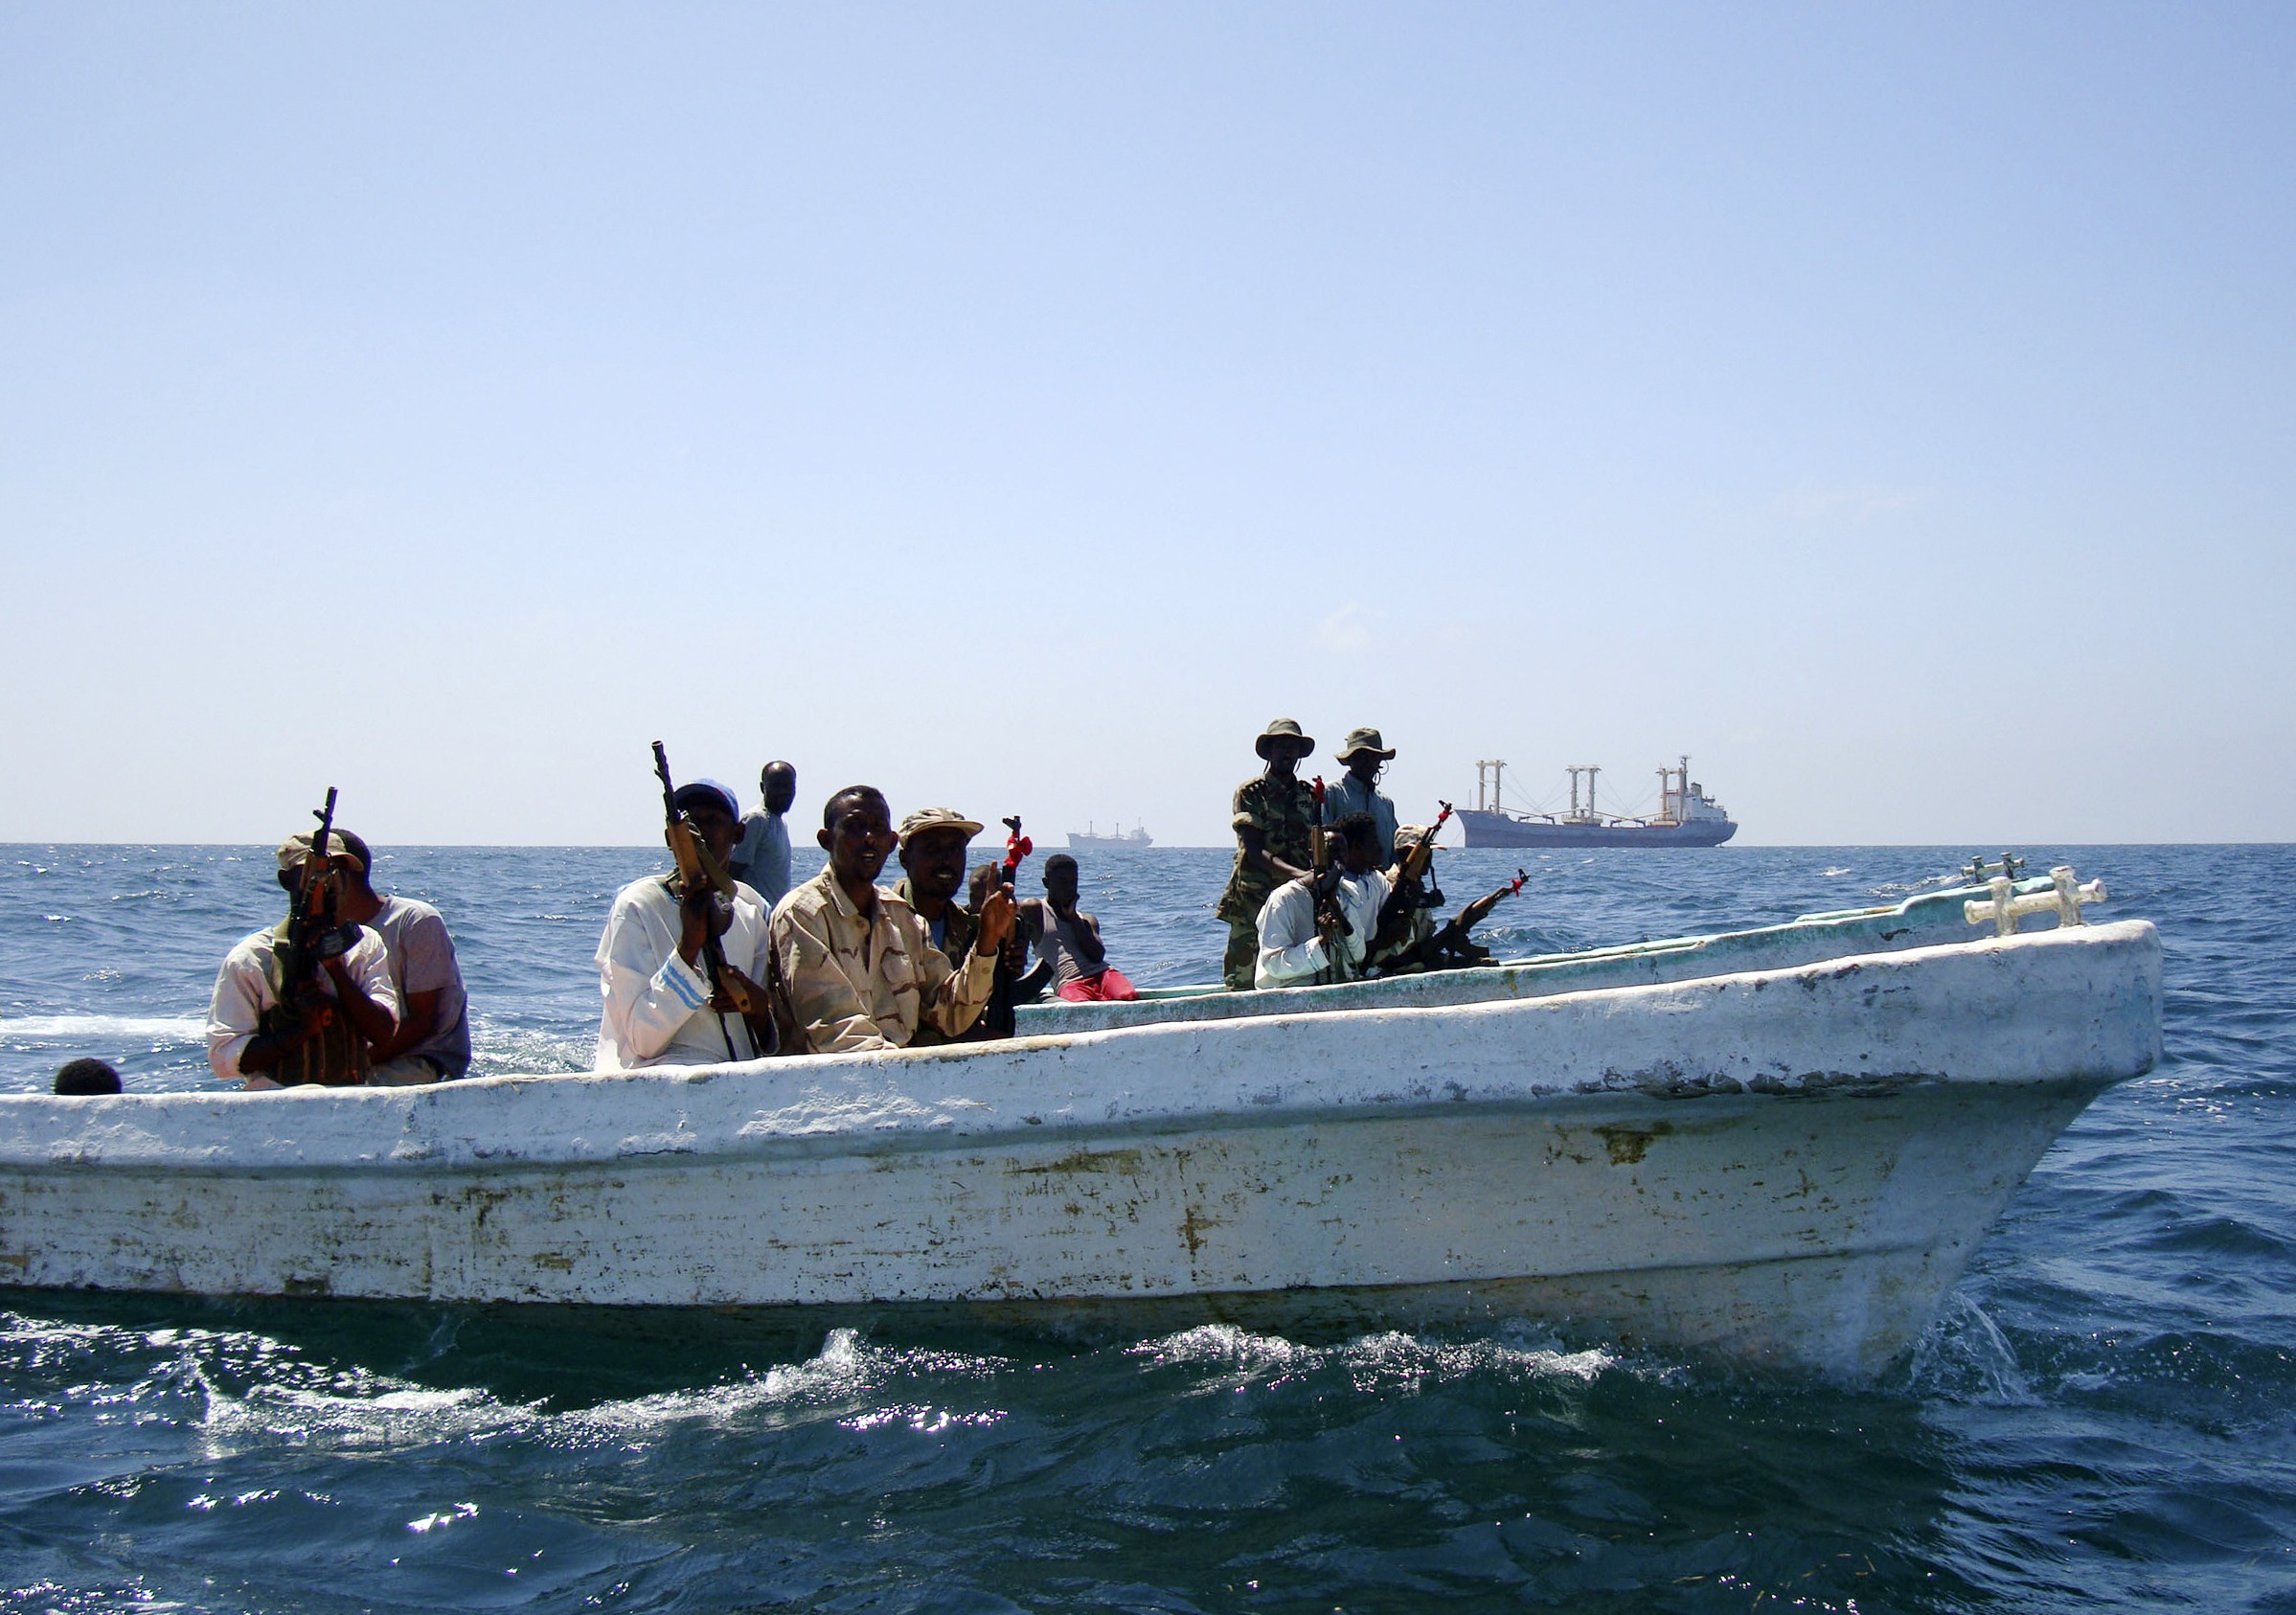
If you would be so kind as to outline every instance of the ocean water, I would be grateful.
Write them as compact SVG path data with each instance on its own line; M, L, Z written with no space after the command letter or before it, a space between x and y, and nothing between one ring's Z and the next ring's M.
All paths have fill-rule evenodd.
M2296 1610L2296 848L2028 848L2035 870L2062 861L2111 885L2110 914L2153 918L2168 946L2168 1059L2098 1102L2044 1159L1911 1359L1877 1386L1852 1389L1558 1337L1530 1325L1301 1341L1224 1328L1075 1341L908 1314L851 1329L807 1318L625 1318L510 1309L0 1293L0 1609L1375 1610L1378 1609ZM142 1089L203 1084L199 1020L219 957L279 908L263 849L0 847L0 1089L38 1088L64 1058L99 1053ZM1439 875L1457 900L1525 866L1533 878L1486 932L1508 954L1714 930L1889 898L1940 883L1969 848L1444 853ZM439 903L460 944L482 1072L584 1066L598 1012L591 955L611 892L661 860L649 850L421 849L383 853L378 882ZM1211 978L1225 933L1210 915L1225 855L1160 848L1086 858L1086 906L1102 914L1114 959L1144 986Z

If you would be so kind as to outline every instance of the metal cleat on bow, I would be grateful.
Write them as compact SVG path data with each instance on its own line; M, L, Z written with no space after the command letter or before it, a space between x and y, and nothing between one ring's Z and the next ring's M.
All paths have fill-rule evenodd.
M1988 898L1965 900L1966 922L1974 925L1993 921L1998 936L2014 935L2024 915L2055 912L2060 926L2083 925L2082 905L2108 899L2103 879L2079 884L2070 866L2057 866L2050 871L2051 890L2016 895L2013 881L2005 875L1995 875L1989 883L1990 895Z

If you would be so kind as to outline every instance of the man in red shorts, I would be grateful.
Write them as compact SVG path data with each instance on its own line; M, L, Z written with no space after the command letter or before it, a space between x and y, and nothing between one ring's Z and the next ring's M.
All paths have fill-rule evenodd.
M1132 984L1107 962L1097 917L1079 911L1079 868L1073 855L1055 853L1045 862L1042 879L1047 896L1034 904L1042 929L1037 944L1042 965L1051 968L1055 995L1071 1002L1131 1001L1139 997Z

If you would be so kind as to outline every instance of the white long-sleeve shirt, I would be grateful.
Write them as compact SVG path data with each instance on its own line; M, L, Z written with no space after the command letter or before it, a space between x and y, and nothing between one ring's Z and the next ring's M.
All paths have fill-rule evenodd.
M225 1080L240 1080L247 1075L239 1065L240 1057L258 1030L261 1016L276 1005L279 997L271 980L273 957L281 940L275 929L254 932L233 947L220 967L213 992L206 1029L209 1060L215 1076ZM405 1013L391 975L385 944L374 929L361 926L359 939L342 957L348 974L373 1002L386 1010L397 1023ZM330 972L321 969L317 975L328 996L338 997Z
M1393 887L1390 877L1375 870L1359 876L1342 874L1336 893L1338 904L1353 930L1326 942L1315 925L1315 901L1307 881L1295 879L1276 888L1258 917L1258 950L1254 987L1263 989L1349 980L1359 974L1382 907Z
M728 1035L737 1059L756 1058L757 1052L742 1015L709 1010L710 986L704 969L687 964L677 951L681 926L679 903L660 876L649 876L622 889L615 900L597 953L603 1006L594 1069L604 1073L661 1065L722 1064L728 1060ZM737 881L731 925L718 941L727 963L762 988L769 972L766 913L755 890Z

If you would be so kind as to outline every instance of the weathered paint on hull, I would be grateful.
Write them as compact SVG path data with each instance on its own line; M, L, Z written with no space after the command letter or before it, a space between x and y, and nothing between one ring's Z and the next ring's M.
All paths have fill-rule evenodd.
M1467 848L1705 848L1718 846L1734 836L1739 826L1733 821L1695 821L1672 825L1594 825L1522 821L1501 813L1463 808L1457 812Z
M631 1305L1130 1304L1250 1320L1521 1313L1856 1376L1877 1370L1909 1343L2031 1165L2096 1090L2150 1066L2158 1045L2158 944L2148 925L2118 925L1668 986L1481 1005L1182 1025L935 1051L614 1078L499 1079L440 1089L0 1102L0 1270L23 1285L206 1292Z

